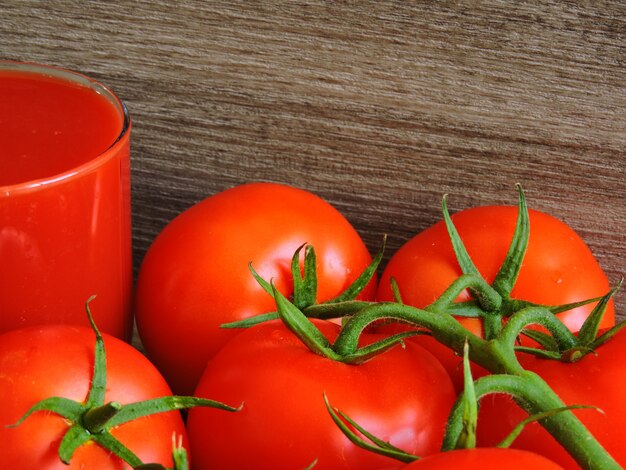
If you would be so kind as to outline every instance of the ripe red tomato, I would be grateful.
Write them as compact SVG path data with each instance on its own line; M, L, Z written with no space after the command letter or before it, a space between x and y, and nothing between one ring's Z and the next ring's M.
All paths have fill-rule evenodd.
M609 284L606 276L584 241L566 224L547 214L529 209L530 235L527 249L519 275L511 294L512 298L547 305L557 305L571 303L604 295L609 291ZM394 300L389 280L393 277L397 281L404 303L420 308L427 306L439 297L448 286L462 274L449 238L444 221L440 221L412 238L394 254L382 274L376 297L379 301ZM518 209L512 206L485 206L463 210L451 216L466 249L483 278L489 283L493 281L507 253L515 228ZM557 315L571 331L577 332L593 308L592 304L564 312ZM441 354L433 350L452 374L456 375L460 359L445 351ZM460 318L463 325L477 335L482 335L482 325L480 319ZM600 327L606 328L614 325L614 306L610 301ZM433 339L418 336L414 339L428 348ZM465 301L471 298L469 292L464 291L456 301ZM397 330L397 326L385 326L384 331Z
M146 255L138 275L136 310L138 330L148 355L162 372L176 393L191 394L208 360L239 331L221 329L219 325L277 309L273 298L264 291L250 273L249 262L265 280L272 279L279 290L287 296L292 292L290 261L297 248L304 243L312 244L317 256L318 302L324 302L338 295L355 280L372 260L367 248L350 223L331 205L309 192L284 185L268 183L254 183L233 188L208 198L184 212L171 222L156 239ZM375 280L362 292L361 299L372 299L375 293Z
M65 325L34 327L11 331L0 336L0 439L2 446L0 453L0 468L26 470L79 469L118 470L131 468L110 452L91 442L81 446L76 450L69 466L62 463L58 455L59 444L70 425L63 417L44 411L35 412L18 426L10 428L5 426L13 424L33 405L43 399L56 396L82 402L86 400L94 368L94 332L88 328ZM103 335L107 358L107 380L105 400L126 404L171 395L169 387L153 365L139 352L126 343L111 336ZM172 466L172 434L183 436L186 443L186 433L180 412L174 411L149 416L114 427L110 432L145 462L157 462Z
M503 469L512 470L562 470L562 467L542 456L529 452L512 449L488 448L476 448L450 451L432 455L406 465L402 469L431 470L452 469L475 470L499 470Z
M243 408L226 419L208 409L191 409L187 424L195 468L246 469L261 466L276 470L305 468L317 459L316 469L377 469L399 465L390 458L375 455L352 444L334 423L322 398L325 393L331 403L373 434L408 452L421 455L437 452L440 447L447 417L455 398L450 378L434 357L414 344L399 345L359 365L350 365L328 359L313 353L280 322L269 322L249 329L234 338L209 362L195 392L198 397L228 398L232 402L244 401ZM315 321L326 337L333 342L340 327L334 323ZM366 343L379 336L365 335L363 339Z
M590 353L577 362L569 363L541 359L525 354L520 354L520 361L523 367L540 375L555 391L567 405L588 405L600 408L603 412L592 409L581 409L573 411L591 432L620 465L626 466L626 448L624 441L626 426L626 402L623 397L626 386L626 369L623 364L626 353L626 330L622 329L608 342L598 348L595 353ZM477 438L480 445L493 445L505 437L516 424L526 417L525 413L516 405L510 397L503 395L490 395L482 399L479 413ZM546 456L568 469L579 468L574 461L549 433L536 422L527 426L522 433L513 443L513 447L529 450Z

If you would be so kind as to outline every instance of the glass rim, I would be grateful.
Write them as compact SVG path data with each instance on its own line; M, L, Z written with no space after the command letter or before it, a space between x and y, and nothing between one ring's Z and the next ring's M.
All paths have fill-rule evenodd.
M16 193L36 191L65 181L90 172L104 164L115 156L114 149L121 145L131 128L131 120L126 105L112 90L98 81L78 72L60 67L32 62L27 62L7 60L0 60L0 71L23 71L67 80L90 88L101 94L110 101L122 114L122 128L119 134L107 148L87 161L62 172L45 177L7 185L0 185L0 197L6 197Z

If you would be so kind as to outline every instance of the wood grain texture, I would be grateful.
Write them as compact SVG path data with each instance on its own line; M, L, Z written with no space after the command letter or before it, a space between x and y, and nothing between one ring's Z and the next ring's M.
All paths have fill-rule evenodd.
M234 185L255 180L286 182L318 193L345 214L375 252L384 233L389 233L388 254L417 232L439 219L440 196L448 192L451 211L479 204L515 204L515 182L524 184L530 206L566 220L587 242L614 284L624 275L626 204L626 5L622 2L361 2L168 2L160 0L116 2L3 2L0 6L0 58L43 62L78 70L105 82L125 100L133 119L133 208L136 267L156 234L178 213L207 196ZM618 314L626 318L626 295L617 297Z

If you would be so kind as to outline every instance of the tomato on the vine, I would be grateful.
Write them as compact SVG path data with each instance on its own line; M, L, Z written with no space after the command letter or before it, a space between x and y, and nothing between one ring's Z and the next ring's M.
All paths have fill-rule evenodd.
M626 369L623 362L626 357L626 329L622 329L610 340L576 362L570 363L538 358L527 354L519 354L520 363L524 368L539 374L567 405L588 405L599 409L579 409L573 411L603 446L621 466L626 466L626 449L623 438L626 427L626 401L623 396L626 385ZM507 395L495 394L481 399L477 436L479 445L493 445L503 437L519 422L527 416ZM518 438L513 442L513 447L529 450L544 455L565 467L573 469L579 468L572 458L557 442L554 438L536 422L527 426Z
M209 358L236 334L236 330L221 329L219 325L275 310L274 300L258 284L249 271L249 262L264 279L272 279L279 290L288 296L293 290L289 261L297 248L305 243L314 247L317 255L317 302L324 302L337 296L358 277L371 261L371 257L362 239L346 219L331 205L312 193L289 186L270 183L253 183L232 188L208 198L180 214L158 236L146 254L138 276L136 310L138 330L147 353L164 375L175 392L188 394L192 392ZM376 286L373 280L361 293L360 298L366 300L373 299Z
M354 445L338 428L327 411L324 396L375 435L408 452L421 455L437 452L442 440L447 416L455 399L455 393L449 376L434 357L415 344L398 345L358 365L346 364L315 354L282 323L273 321L252 327L234 338L210 360L196 390L196 396L244 402L243 408L226 419L208 408L191 410L188 419L188 429L195 468L246 469L261 466L275 470L305 468L316 461L315 469L374 469L398 466L391 458L373 454ZM314 319L313 322L332 343L338 334L339 325ZM366 345L381 336L366 334L360 338Z
M67 325L59 326L51 325L14 330L0 335L0 440L2 447L0 454L0 468L26 470L79 469L118 470L131 468L108 450L92 442L80 446L74 453L68 466L59 459L59 447L61 440L72 424L62 416L44 410L35 412L16 427L6 427L15 424L34 404L51 397L60 397L82 403L87 399L94 370L94 332L88 328ZM128 344L108 335L103 335L107 358L106 402L118 402L122 405L171 395L170 389L155 367L138 351ZM185 427L179 411L171 411L148 416L113 427L109 432L144 462L157 462L172 466L172 437L174 433L187 442Z
M548 214L529 209L530 236L520 271L510 294L511 298L549 306L568 304L602 296L610 290L608 279L587 245L567 224ZM377 293L377 301L394 300L391 278L396 280L403 303L420 308L426 307L438 298L462 274L444 221L440 221L412 238L393 255L382 274ZM513 206L485 206L467 209L453 214L451 218L470 257L483 278L491 285L505 259L514 233L519 209ZM595 305L589 304L556 314L571 331L577 332ZM461 360L434 345L431 338L418 336L414 339L433 351L442 361L450 372L454 374ZM474 334L483 335L481 319L459 317L459 321ZM614 308L611 300L602 321L601 329L614 325ZM471 296L467 290L458 295L457 302L470 300ZM383 331L393 331L398 325L382 326Z

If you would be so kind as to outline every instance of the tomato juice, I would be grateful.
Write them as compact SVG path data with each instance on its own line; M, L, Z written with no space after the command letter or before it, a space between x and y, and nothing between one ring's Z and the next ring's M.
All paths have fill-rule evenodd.
M0 333L20 327L46 323L86 324L85 303L92 294L97 296L90 307L100 330L124 339L129 339L132 331L131 298L132 282L130 200L130 121L124 105L112 92L87 77L64 70L40 65L0 61Z

